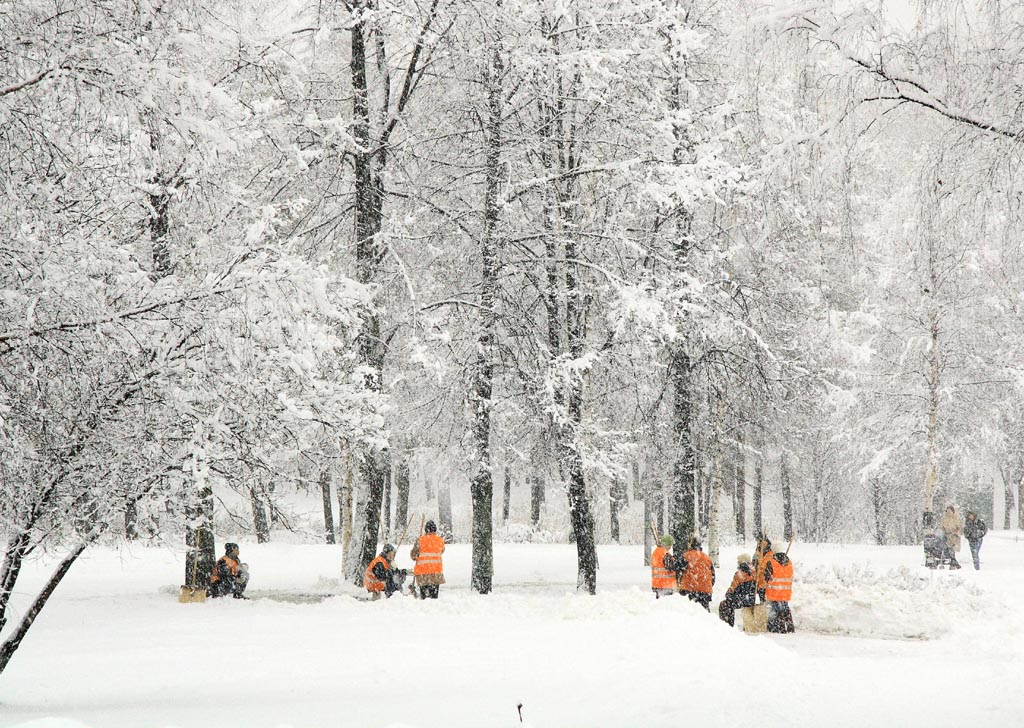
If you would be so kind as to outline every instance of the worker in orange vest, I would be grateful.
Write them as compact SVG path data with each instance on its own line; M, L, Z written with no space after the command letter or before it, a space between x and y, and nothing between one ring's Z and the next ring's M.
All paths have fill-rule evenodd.
M411 552L411 558L415 561L414 574L415 583L419 588L419 595L421 599L438 598L440 585L445 583L443 571L442 554L445 548L444 540L437 532L437 527L435 521L431 520L424 525L424 534L419 537Z
M792 587L794 570L792 562L786 553L774 553L767 560L764 570L766 582L765 599L767 610L767 631L777 633L791 633L796 631L791 610L789 604L792 594Z
M652 553L650 561L651 569L651 586L656 598L673 594L677 592L677 580L675 572L670 568L672 557L671 550L674 544L674 538L667 534L660 538L659 544Z
M709 556L702 551L700 540L696 537L691 537L688 548L675 563L675 568L679 574L679 590L681 594L698 603L709 611L713 588L716 576L714 566Z
M765 591L767 586L766 571L771 561L773 553L771 541L763 534L758 537L758 545L755 553L754 564L756 576L756 592L761 602L765 602Z
M247 564L240 563L239 546L235 543L225 543L225 554L217 561L213 572L210 577L209 595L215 598L230 594L237 599L248 599L243 594L248 583L248 568Z
M755 577L750 555L745 553L739 555L737 559L738 565L731 584L719 608L719 617L731 627L735 625L735 610L753 606L755 602Z
M384 544L379 555L372 560L364 573L363 584L374 600L379 599L382 592L388 599L393 593L401 591L402 584L408 572L403 569L397 569L393 567L396 548L390 544Z

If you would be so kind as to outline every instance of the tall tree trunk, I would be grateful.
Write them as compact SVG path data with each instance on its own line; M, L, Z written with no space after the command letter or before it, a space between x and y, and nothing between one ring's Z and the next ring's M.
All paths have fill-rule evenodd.
M541 507L544 501L545 495L545 483L543 477L538 475L534 475L531 480L531 521L534 528L539 527L541 515Z
M385 157L384 147L371 141L371 115L367 82L367 57L366 46L368 7L367 2L349 2L357 20L350 30L350 66L353 106L352 132L357 147L353 155L354 181L354 228L356 263L356 277L359 283L370 286L376 283L383 265L384 250L380 240L384 193L382 177ZM360 559L350 575L354 583L361 584L363 572L375 555L386 478L384 452L375 450L365 454L361 461L359 471L368 493L363 516ZM358 345L358 360L367 370L364 381L367 390L382 393L382 379L385 353L379 316L374 308L363 313Z
M763 469L765 443L764 432L759 422L755 427L754 468L754 482L752 488L752 512L754 533L758 538L764 534L763 513Z
M472 429L476 469L471 482L473 514L471 587L481 595L491 592L493 569L493 490L492 457L490 442L494 368L494 353L497 331L496 295L498 283L499 248L498 227L501 212L499 195L502 136L502 90L503 62L499 39L493 38L490 43L489 61L485 79L488 113L484 134L487 146L485 162L484 229L481 241L480 314L477 354L470 397L473 414Z
M268 522L267 511L262 492L262 488L258 482L254 482L254 484L249 488L254 530L257 538L257 542L261 544L266 543L270 540L270 530Z
M639 464L635 459L632 464L632 470L634 493L634 498L639 498L643 504L643 516L644 520L642 527L644 550L644 565L649 567L651 554L655 546L651 527L654 517L654 510L652 500L652 492L648 478L642 483L640 479Z
M697 533L696 508L695 455L692 433L693 410L691 396L691 361L679 343L670 347L668 375L672 386L673 398L672 423L674 459L672 485L669 495L670 521L670 531L676 542L685 546L689 539Z
M734 507L735 529L738 540L741 544L745 542L746 522L746 467L747 449L744 442L742 426L737 426L735 430L736 434L736 441L732 451L734 493Z
M787 542L793 536L792 519L792 507L791 490L790 469L788 459L788 455L784 449L780 459L780 481L782 496L784 530L783 534L784 538Z
M365 454L360 466L360 473L367 486L366 493L366 501L363 506L362 529L360 536L360 558L354 565L350 578L358 585L362 584L363 573L376 554L381 521L381 511L387 471L382 461L387 451L375 450Z
M930 348L928 354L929 369L928 374L928 406L926 440L927 444L926 457L926 469L924 489L924 507L923 524L927 529L934 521L934 492L938 477L938 445L937 438L939 407L940 373L939 334L938 314L932 309L929 314Z
M342 547L342 564L349 563L349 550L353 534L353 518L354 514L353 501L353 476L350 457L346 457L342 486L339 490L339 529Z
M396 528L400 527L404 529L409 520L410 472L409 460L406 454L403 454L396 467L395 472L396 503L395 512L395 520Z
M883 546L886 542L883 483L880 478L876 476L871 479L871 489L872 503L874 518L876 543Z
M1018 530L1024 530L1024 475L1018 482L1017 512L1018 514Z
M331 475L326 469L322 469L319 475L319 482L321 490L324 517L325 531L325 540L326 544L332 545L336 543L336 537L334 524L333 507L333 503L331 495Z
M712 476L709 485L708 502L708 554L714 565L719 566L719 528L718 519L719 501L724 482L725 452L726 447L724 427L725 413L725 404L724 399L720 393L715 398L715 445L712 466Z
M381 519L382 540L386 542L391 542L396 536L394 527L391 516L392 512L392 496L393 488L391 467L388 467L384 479L384 487L380 519Z
M620 541L620 510L626 502L627 494L628 490L625 481L620 477L616 475L610 484L609 491L610 532L612 540L619 544Z
M138 539L138 521L137 502L133 497L126 502L124 513L124 531L126 540L130 541Z
M570 518L577 545L578 567L578 587L591 594L595 594L597 585L597 559L593 517L590 499L586 486L580 440L583 428L583 373L579 372L570 378L568 386L568 408L569 432L562 442L562 460L566 463L569 478L568 491ZM585 339L585 317L579 267L576 262L566 262L566 315L568 335L567 339L569 355L578 360L583 354ZM574 235L570 234L565 237L565 248L567 261L576 261L579 256Z
M502 514L502 523L507 524L510 514L511 480L510 468L507 465L504 469L503 497Z
M198 489L193 500L186 509L186 516L189 524L186 528L186 544L185 585L200 588L207 587L217 558L213 528L213 499L212 488L207 485Z

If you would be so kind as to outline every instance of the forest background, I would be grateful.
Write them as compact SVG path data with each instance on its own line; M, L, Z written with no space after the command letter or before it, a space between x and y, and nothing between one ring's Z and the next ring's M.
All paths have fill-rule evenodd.
M581 590L597 591L596 542L650 539L650 529L705 537L709 551L764 531L777 540L914 542L946 502L971 507L1004 528L1023 521L1021 164L1024 7L1002 2L764 4L737 0L499 0L0 0L0 488L0 528L7 542L0 578L0 630L23 563L44 552L64 559L0 646L1 671L58 583L91 542L129 539L187 543L184 583L202 584L215 558L215 534L311 532L295 494L310 493L324 506L316 537L343 543L346 577L357 582L381 539L395 539L422 513L436 514L450 538L473 542L472 587L491 591L493 540L574 541Z

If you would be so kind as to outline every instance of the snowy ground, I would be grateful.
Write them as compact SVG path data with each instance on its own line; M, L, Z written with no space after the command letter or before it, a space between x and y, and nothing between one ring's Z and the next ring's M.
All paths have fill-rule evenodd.
M266 598L180 606L176 601L182 555L159 549L96 550L72 570L0 679L0 725L38 728L182 726L402 726L486 727L659 726L857 727L866 726L1021 726L1024 722L1024 630L1016 616L1024 599L1024 540L1014 533L990 533L983 547L983 571L974 572L965 544L959 573L923 569L920 548L795 545L792 552L798 576L793 606L799 634L747 636L681 599L652 599L640 546L600 547L599 596L574 593L575 549L565 545L497 545L494 594L482 598L468 590L469 546L451 545L445 557L449 584L435 603L403 597L371 604L341 595L300 604ZM252 594L337 593L337 547L242 542L242 554L253 570ZM737 548L724 549L714 606L729 583ZM15 614L27 605L27 586L43 578L42 568L25 574ZM407 547L398 562L408 566Z

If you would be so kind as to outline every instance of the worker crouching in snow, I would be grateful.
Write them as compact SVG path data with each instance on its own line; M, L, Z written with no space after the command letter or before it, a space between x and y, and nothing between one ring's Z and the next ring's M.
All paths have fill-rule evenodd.
M709 612L715 578L715 569L710 557L701 550L701 542L694 536L690 540L688 549L679 558L673 559L670 568L679 573L679 593L702 605Z
M414 574L415 583L419 590L420 599L438 598L440 585L445 583L443 571L442 554L445 548L444 540L437 532L436 523L432 520L426 522L424 529L425 533L419 537L411 552L411 558L415 561Z
M229 595L237 599L248 599L243 595L248 583L248 565L239 562L239 546L234 543L225 543L225 554L217 561L210 579L209 595L214 598Z
M381 593L388 598L394 593L400 591L407 574L406 570L393 568L394 559L396 551L395 547L390 544L384 544L379 555L372 560L364 573L363 584L375 600L380 598Z
M738 566L729 589L719 607L719 617L731 627L735 625L735 610L747 607L752 607L755 603L755 577L750 555L745 553L737 557Z
M793 564L786 553L773 553L766 563L764 568L766 587L764 596L767 612L767 631L777 633L791 633L796 631L789 603L792 594L793 572Z
M650 562L651 568L651 586L656 598L673 594L677 591L677 581L676 574L669 566L673 558L671 551L675 541L671 535L663 535L659 541L659 545L652 553Z

